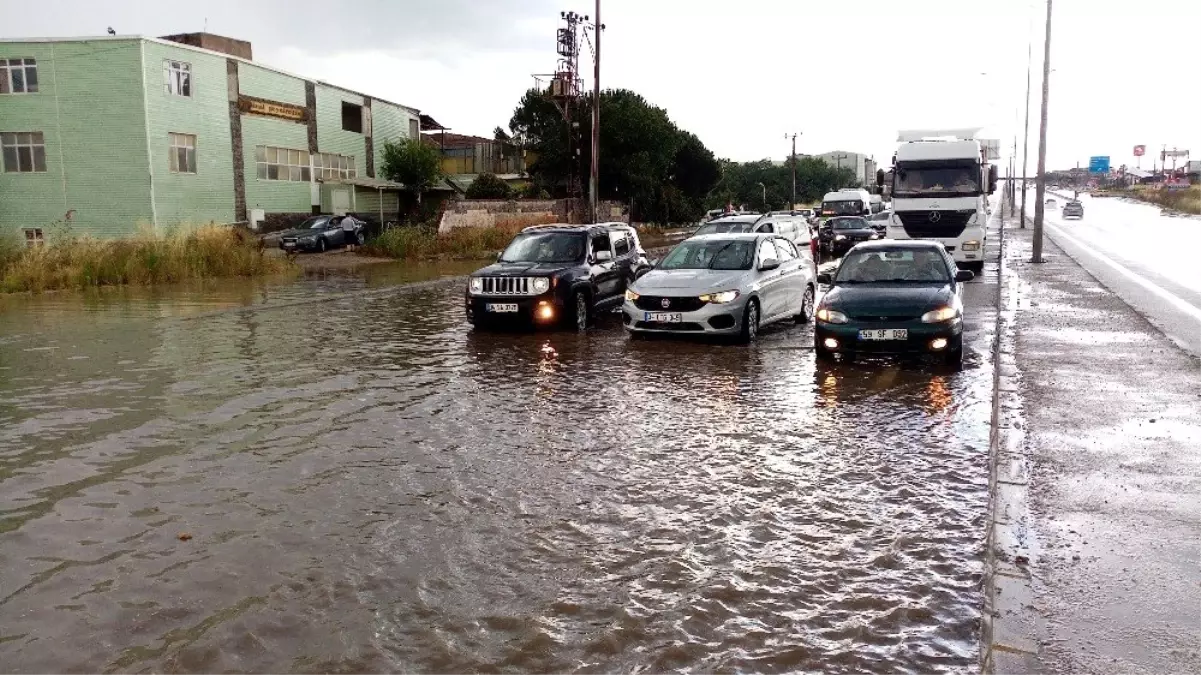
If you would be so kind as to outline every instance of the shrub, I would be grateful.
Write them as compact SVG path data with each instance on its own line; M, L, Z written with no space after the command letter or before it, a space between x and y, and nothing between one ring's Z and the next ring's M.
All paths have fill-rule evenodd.
M506 247L513 237L522 228L456 228L441 236L432 225L419 226L391 228L368 242L364 249L365 254L413 260L444 259L481 259L490 257L497 251Z
M466 198L471 199L510 199L513 195L513 190L506 182L494 174L490 173L482 173L475 178L466 191Z

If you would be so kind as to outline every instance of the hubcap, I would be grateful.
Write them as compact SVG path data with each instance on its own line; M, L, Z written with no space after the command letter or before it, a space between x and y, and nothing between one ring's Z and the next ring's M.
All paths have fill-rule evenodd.
M813 307L813 301L814 297L812 289L807 289L803 299L803 313L806 318L812 317Z
M577 328L582 330L586 327L587 317L587 305L584 297L582 294L577 296Z
M758 311L756 306L752 304L749 309L747 318L748 324L748 334L752 339L757 336L758 322Z

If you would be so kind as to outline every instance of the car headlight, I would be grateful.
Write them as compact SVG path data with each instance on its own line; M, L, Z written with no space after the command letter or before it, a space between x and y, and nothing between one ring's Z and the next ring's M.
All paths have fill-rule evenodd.
M940 323L952 320L959 317L960 312L957 308L950 306L945 306L925 313L921 318L922 323Z
M980 242L977 240L969 240L964 243L961 250L968 251L976 251L980 249Z
M875 240L880 238L879 234L874 233L870 235L869 239Z
M736 299L741 294L736 290L730 290L715 293L699 295L699 299L703 302L707 302L717 304L727 303Z
M640 294L631 290L627 289L625 292L625 298L627 301L634 302L640 298Z
M833 238L837 241L845 240L847 236L840 234Z
M476 294L481 293L483 289L483 279L478 277L472 277L469 282L469 289L471 293Z
M534 293L537 294L545 293L550 287L550 279L545 277L537 277L532 279L531 284L531 288Z
M821 321L836 324L843 324L848 323L849 319L844 313L833 309L822 307L816 313L816 317Z

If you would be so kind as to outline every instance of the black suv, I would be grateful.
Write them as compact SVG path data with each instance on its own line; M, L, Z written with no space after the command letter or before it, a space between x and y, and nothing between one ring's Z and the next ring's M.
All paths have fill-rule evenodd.
M562 325L582 331L598 312L617 307L623 302L626 287L647 263L641 258L635 234L630 226L613 224L574 225L557 224L528 227L522 230L499 256L496 263L476 271L470 276L465 297L467 317L475 326L516 322L537 325Z

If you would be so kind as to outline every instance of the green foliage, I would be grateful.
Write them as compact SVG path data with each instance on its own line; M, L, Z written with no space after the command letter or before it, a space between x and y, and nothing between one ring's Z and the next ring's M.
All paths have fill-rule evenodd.
M787 162L782 166L777 166L766 160L743 163L721 160L722 176L704 204L707 209L721 208L728 204L760 210L787 209L791 198L792 180L791 166ZM798 203L809 203L819 201L826 192L856 185L854 173L849 169L839 169L813 157L797 158L796 178ZM766 205L763 199L766 191Z
M680 222L696 220L702 212L703 200L720 176L717 160L696 136L678 128L663 109L650 104L638 94L628 90L607 90L600 95L601 117L599 170L600 198L629 202L634 220L661 222ZM533 178L563 194L573 169L582 182L586 183L591 161L591 98L575 103L571 114L580 126L570 130L556 106L539 90L530 90L523 97L509 123L515 141L536 156L528 170Z
M454 258L459 259L481 259L490 257L497 251L505 248L520 228L456 228L445 234L440 235L435 226L407 226L388 229L368 242L364 249L365 254L413 260Z
M441 176L441 156L437 148L428 145L418 138L385 143L380 171L382 176L389 180L401 183L416 195L419 203L423 192L428 190Z
M471 199L510 199L513 195L513 190L509 184L494 174L490 173L482 173L475 178L466 191L466 198Z
M296 270L294 264L280 256L269 255L261 248L258 237L225 226L205 226L198 228L181 228L168 235L148 231L129 239L101 241L85 238L53 239L44 246L22 249L17 256L0 259L0 291L11 292L80 288L108 285L173 283L187 280L219 277L268 275Z
M518 190L518 194L521 198L530 199L550 199L551 195L547 190L536 183L531 182L522 185Z

